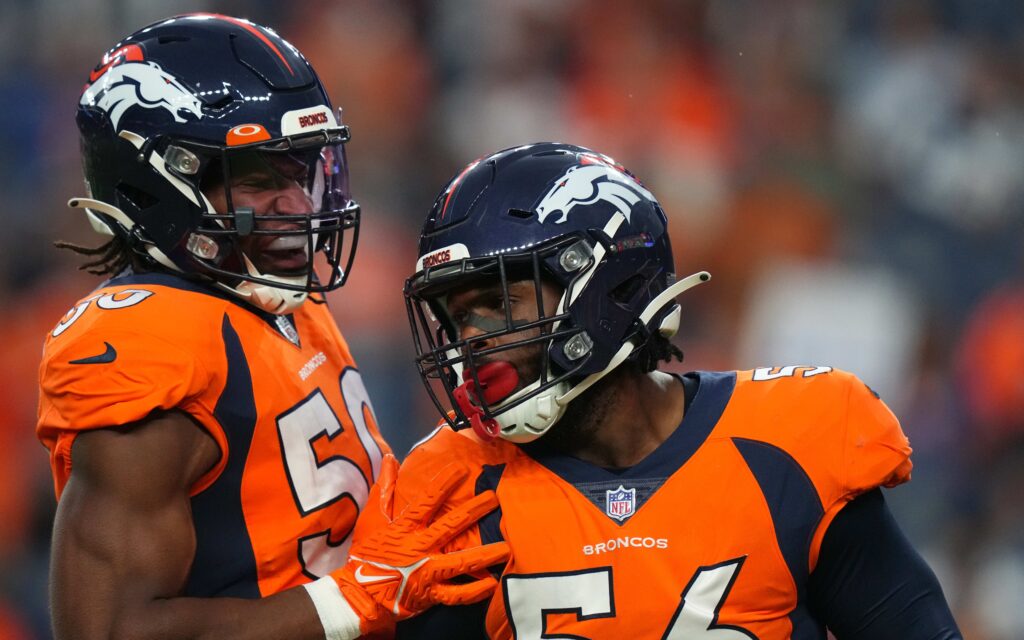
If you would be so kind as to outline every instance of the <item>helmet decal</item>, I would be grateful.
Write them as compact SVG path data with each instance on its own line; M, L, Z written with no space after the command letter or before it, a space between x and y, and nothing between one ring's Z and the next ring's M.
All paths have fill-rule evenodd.
M102 58L98 66L89 75L89 83L93 83L97 80L111 67L126 61L141 61L145 58L142 49L138 45L130 44L107 53Z
M272 139L266 128L262 125L253 123L237 125L229 130L226 135L226 142L227 146L237 146Z
M140 106L149 109L166 109L180 124L188 121L180 113L183 109L197 118L202 118L201 102L173 76L165 71L155 62L130 61L110 66L84 93L79 101L81 106L94 106L106 112L116 131L122 115L131 107Z
M286 112L281 118L280 127L284 135L302 134L312 131L337 127L338 123L328 105L319 105L311 107Z
M433 251L420 257L417 261L415 269L417 272L425 268L431 268L445 263L459 260L470 257L470 253L466 245L461 243L456 243Z
M600 201L610 202L629 222L633 206L643 198L654 200L654 196L628 175L613 167L602 163L586 163L571 167L554 184L536 207L539 222L543 224L548 217L556 212L561 212L561 217L554 222L560 224L566 222L571 211L576 205L590 205Z

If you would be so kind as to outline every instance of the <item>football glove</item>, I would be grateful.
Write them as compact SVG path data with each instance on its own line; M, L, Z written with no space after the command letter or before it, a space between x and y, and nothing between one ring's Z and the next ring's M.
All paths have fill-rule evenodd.
M507 543L501 542L448 553L442 551L444 546L499 505L493 491L487 491L435 518L449 496L468 477L468 470L454 464L444 467L419 497L396 516L392 514L398 466L397 460L389 454L383 460L381 473L368 502L371 507L361 515L355 530L347 564L330 575L353 613L358 617L359 633L366 635L386 631L397 621L413 616L436 604L457 605L478 602L491 594L497 586L497 580L484 570L508 560L510 551ZM346 632L332 636L323 608L327 605L309 590L330 638L347 639L351 634L353 619L347 614ZM476 573L469 582L450 582L453 577Z

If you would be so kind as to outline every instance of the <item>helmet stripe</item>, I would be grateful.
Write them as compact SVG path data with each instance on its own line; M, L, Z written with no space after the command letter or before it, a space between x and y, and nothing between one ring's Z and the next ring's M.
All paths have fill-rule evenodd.
M252 23L229 16L221 14L207 13L195 13L190 15L200 17L209 17L226 21L241 27L253 34L278 56L292 75L296 74L279 49L262 33Z
M442 208L439 220L443 220L444 217L451 199L463 177L480 163L480 158L466 166L460 174L453 180L449 186L448 192L446 196L445 202Z

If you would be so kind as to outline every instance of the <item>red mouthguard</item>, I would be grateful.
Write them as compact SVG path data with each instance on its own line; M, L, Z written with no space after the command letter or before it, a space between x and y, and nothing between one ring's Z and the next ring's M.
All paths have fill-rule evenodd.
M514 367L508 362L500 361L487 363L477 368L476 372L479 383L479 389L470 375L466 372L467 381L455 389L453 395L460 409L469 419L474 432L485 441L493 440L500 434L500 427L496 420L484 417L483 404L490 405L503 399L514 391L519 381L518 375Z

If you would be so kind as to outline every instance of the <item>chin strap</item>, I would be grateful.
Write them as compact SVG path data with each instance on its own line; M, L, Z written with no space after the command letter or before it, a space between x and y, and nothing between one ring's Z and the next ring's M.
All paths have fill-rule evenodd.
M652 300L640 315L639 322L646 327L657 313L659 312L677 296L690 289L711 279L710 273L706 271L700 271L677 282L667 288ZM563 395L556 398L557 404L564 407L571 401L593 385L625 361L636 348L635 340L630 340L623 345L603 370L589 375ZM678 328L680 310L678 304L662 322L658 329L659 333L667 337L674 335Z

